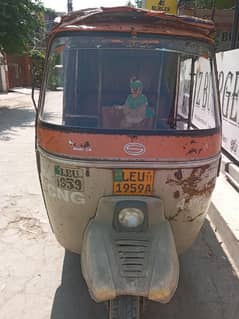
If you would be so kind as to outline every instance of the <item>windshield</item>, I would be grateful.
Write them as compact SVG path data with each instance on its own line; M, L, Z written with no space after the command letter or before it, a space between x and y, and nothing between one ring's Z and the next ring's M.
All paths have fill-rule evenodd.
M48 69L42 110L40 116L42 121L51 124L84 129L109 130L115 129L120 130L186 130L209 129L217 127L218 119L214 81L214 72L209 49L205 44L182 40L172 40L165 38L137 38L104 36L86 37L86 36L57 37L52 44L48 60Z

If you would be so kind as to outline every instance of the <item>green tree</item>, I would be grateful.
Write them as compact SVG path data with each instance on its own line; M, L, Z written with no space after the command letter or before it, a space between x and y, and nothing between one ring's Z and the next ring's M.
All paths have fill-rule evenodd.
M228 9L234 7L237 0L215 0L215 4L216 8L221 9Z
M27 51L34 46L41 33L43 28L44 18L44 8L40 0L0 0L0 49L8 53L21 53Z
M31 58L31 69L33 82L33 86L36 87L40 87L40 86L42 79L44 67L45 57L45 52L37 49L33 49L29 51L29 55Z

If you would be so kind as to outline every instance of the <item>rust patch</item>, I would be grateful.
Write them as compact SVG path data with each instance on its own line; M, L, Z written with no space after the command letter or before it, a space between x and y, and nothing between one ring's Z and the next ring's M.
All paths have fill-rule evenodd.
M183 210L184 209L180 208L178 209L176 214L172 216L169 216L168 219L170 221L177 221L177 218Z
M181 169L178 169L175 173L174 175L176 179L177 177L177 180L181 180L182 178L182 173Z
M186 155L200 155L200 154L203 150L203 146L195 140L192 139L190 142L186 143L183 146L184 151L185 149Z
M179 191L175 191L174 194L174 198L177 198L175 199L179 198L180 194L180 192Z
M138 139L138 136L136 135L132 135L134 136L129 136L129 137L131 140L133 142Z
M182 189L185 195L185 203L188 203L193 196L195 196L210 195L214 188L216 180L216 177L211 178L209 181L204 184L202 188L199 188L199 184L202 180L203 179L202 175L204 175L206 171L209 167L209 165L206 165L201 167L193 169L191 175L184 179L181 178L182 174L181 170L178 170L174 175L176 179L169 179L165 182L168 184L176 185L181 186Z
M190 154L194 154L192 153L197 154L198 152L198 150L194 148L190 149L187 153L187 155Z
M105 286L99 285L100 288L96 287L97 288L93 291L91 291L92 294L94 298L97 302L101 302L106 301L112 299L114 299L116 297L116 293L115 289L110 288Z
M136 32L147 33L162 33L160 34L187 36L192 38L201 39L210 43L214 43L215 24L212 21L204 20L198 18L188 17L182 17L167 14L161 11L151 11L143 9L127 7L114 7L110 8L100 8L86 9L72 12L68 15L61 17L61 22L53 28L50 35L52 36L54 33L66 30L77 30L76 26L79 27L83 26L88 27L90 31L94 30L100 31L100 29L103 31L131 31L133 26Z
M186 222L192 222L201 216L202 216L206 213L202 212L204 213L201 213L194 217L190 216L187 216Z
M171 291L168 289L158 289L158 290L154 288L155 289L150 289L148 297L151 300L158 302L164 302L164 303L169 301L171 297Z

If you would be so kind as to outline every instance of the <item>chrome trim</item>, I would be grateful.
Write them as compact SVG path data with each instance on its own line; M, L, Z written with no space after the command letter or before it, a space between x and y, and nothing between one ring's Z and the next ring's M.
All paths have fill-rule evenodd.
M220 156L220 153L212 157L206 159L186 161L180 161L166 160L154 162L150 161L145 162L143 161L122 161L118 160L118 161L110 159L106 161L107 160L90 160L72 159L64 157L61 157L48 153L38 146L38 150L41 154L41 155L57 162L66 164L67 162L72 165L79 165L83 167L92 168L123 168L121 167L128 168L150 168L154 169L161 168L193 168L205 165L211 164L219 160Z

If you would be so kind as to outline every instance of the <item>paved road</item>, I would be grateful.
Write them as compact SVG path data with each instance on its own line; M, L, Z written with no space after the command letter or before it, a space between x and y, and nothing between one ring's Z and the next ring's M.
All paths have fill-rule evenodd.
M70 319L107 318L106 309L104 305L94 303L90 298L84 282L80 274L80 257L65 251L58 245L53 236L50 229L40 193L35 164L34 149L34 114L29 96L21 94L15 94L7 96L0 95L0 174L1 178L0 191L0 319L7 319ZM239 319L239 281L212 229L207 220L199 237L192 248L180 258L181 273L178 290L169 305L162 305L150 302L144 317L152 319Z

